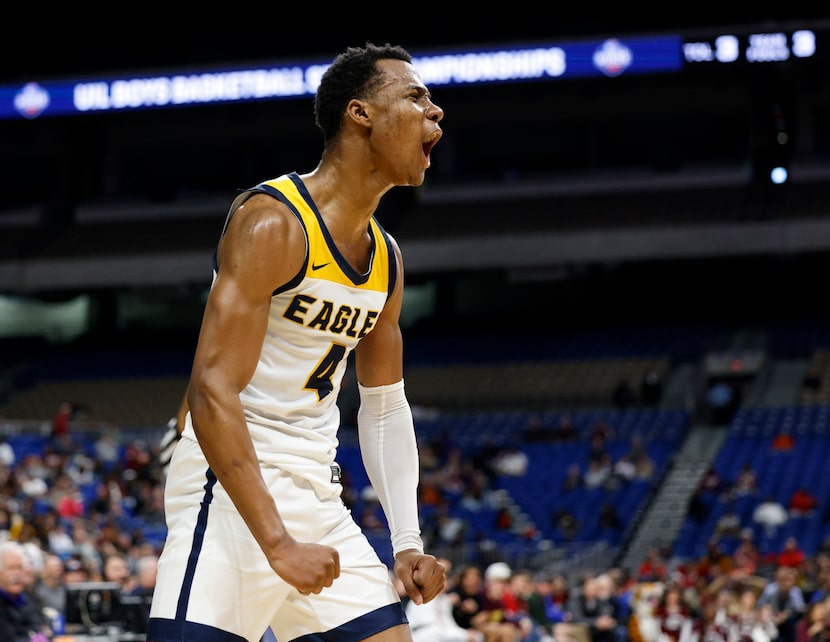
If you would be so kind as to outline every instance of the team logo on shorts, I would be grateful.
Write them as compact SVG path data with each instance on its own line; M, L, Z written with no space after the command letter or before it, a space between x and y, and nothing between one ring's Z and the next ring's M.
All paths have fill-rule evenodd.
M341 483L342 479L341 474L341 469L338 464L334 464L330 466L331 470L331 483Z

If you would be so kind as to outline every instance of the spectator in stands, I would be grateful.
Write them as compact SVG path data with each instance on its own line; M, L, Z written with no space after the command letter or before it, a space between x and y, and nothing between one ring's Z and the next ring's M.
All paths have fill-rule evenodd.
M50 493L50 500L52 504L56 509L60 518L66 520L83 517L85 514L85 506L83 496L78 487L69 475L61 472L55 480Z
M74 551L73 556L77 557L85 567L92 567L101 568L103 564L103 559L93 532L93 525L85 519L75 519L72 523L72 537L74 544Z
M562 480L561 487L562 491L567 492L573 491L583 487L584 485L584 480L582 471L578 463L572 461L568 467L565 476Z
M806 607L804 595L797 583L798 571L794 568L786 566L777 566L773 580L766 585L758 600L758 606L770 605L780 642L795 642L795 629L797 621L805 611Z
M51 552L63 558L71 554L75 549L76 545L70 532L67 527L67 521L59 518L55 510L50 508L43 515L42 525L45 530L45 538L42 538Z
M638 567L636 579L640 582L661 582L667 579L668 570L666 561L662 555L659 547L653 545L648 551L646 557Z
M636 479L637 475L637 468L630 453L624 453L614 462L613 469L613 476L618 487L624 486Z
M492 505L494 495L486 475L483 471L472 469L465 475L465 484L459 500L460 506L465 509L472 512L478 512L487 507Z
M636 583L630 570L617 566L612 566L606 572L612 579L615 594L620 604L622 617L630 624L631 608L634 590Z
M538 624L531 615L529 602L536 592L531 571L524 569L517 569L512 575L504 593L502 601L504 605L506 619L516 625L518 634L518 642L555 642L544 626Z
M696 569L696 573L701 579L705 580L706 584L711 584L722 577L726 577L731 572L732 564L731 558L725 551L717 537L713 536L707 543L705 553L697 560Z
M818 600L810 603L807 607L806 613L799 620L796 624L795 642L821 642L830 638L830 628L828 628L828 604L823 600Z
M158 556L154 554L143 554L135 562L135 570L133 587L128 594L132 607L127 614L127 622L125 622L125 629L134 633L146 634L149 621L149 613L151 601L155 589L158 567Z
M30 540L20 540L24 554L24 578L26 586L26 593L35 600L34 588L41 570L42 571L45 554L39 543L33 538Z
M57 613L65 614L66 604L66 596L65 569L63 560L55 554L47 554L44 558L42 568L35 582L33 592L42 608L53 608Z
M589 443L587 460L588 464L605 460L609 454L608 447L610 428L606 428L607 424L598 422L593 426L589 435Z
M714 465L710 465L699 482L699 487L701 491L706 497L724 500L728 495L729 485L717 470Z
M583 579L582 590L576 601L577 608L574 614L574 619L588 626L591 642L622 642L626 637L625 631L627 624L622 617L622 609L614 590L614 584L612 578L606 572L595 576L589 575Z
M537 625L543 627L546 633L553 636L557 640L571 639L573 633L568 631L568 625L573 619L572 613L565 607L568 603L567 586L564 576L550 572L542 571L533 578L533 589L527 598L527 606L529 615Z
M119 445L111 431L103 431L95 442L94 447L97 465L99 474L114 470L120 461Z
M105 556L103 566L103 580L118 583L123 593L129 595L132 591L135 585L134 579L128 565L127 559L125 555L119 552L113 552Z
M149 553L141 556L135 561L135 580L130 595L140 597L152 597L156 584L156 580L158 568L158 555Z
M613 440L616 432L613 425L603 418L601 417L594 421L590 429L589 436L589 443L595 439L599 439L605 444L606 448L612 439Z
M56 413L53 418L52 423L51 436L50 444L54 451L61 454L67 454L72 451L70 424L76 409L75 404L70 401L66 400L59 403Z
M142 519L149 524L165 524L164 491L161 485L154 483L150 480L140 480L135 487L139 494L139 499L135 502L134 515Z
M25 498L43 498L47 496L49 492L49 485L47 480L51 478L50 472L42 464L42 459L39 455L32 454L25 458L22 466L18 468L16 473L17 481Z
M787 567L795 569L800 572L806 561L806 554L799 546L798 541L794 535L786 538L782 549L775 557L776 562L779 567Z
M555 428L555 440L563 442L568 442L576 440L579 438L579 432L577 427L574 423L572 414L566 413L561 415Z
M509 592L514 574L510 566L504 562L494 562L485 569L482 605L487 621L483 623L484 617L479 615L480 626L487 628L494 624L500 636L504 636L509 640L516 642L540 642L540 632L534 628L524 605L520 605L514 598L511 606L511 598L517 597Z
M647 482L653 480L656 469L656 463L646 450L644 450L632 460L635 466L635 479Z
M453 547L459 547L463 542L467 528L467 524L465 520L457 514L453 512L448 501L445 500L437 507L434 519L432 519L434 531L431 540L435 543L432 545L443 545Z
M510 445L504 447L495 457L492 463L494 470L500 475L515 477L520 477L526 474L529 461L527 453L515 445Z
M45 616L39 605L26 591L25 567L27 563L24 550L18 542L8 541L0 543L0 639L4 642L46 642L52 634Z
M477 565L471 564L464 567L459 576L457 584L447 592L452 596L453 604L453 616L457 623L464 628L471 628L481 632L484 638L484 642L516 642L516 629L512 624L492 618L488 607L490 603L485 594L483 574ZM502 568L490 565L487 569L492 569L490 575L491 582L495 574L504 576L511 572L508 566L506 574Z
M421 605L417 605L409 599L404 590L399 589L412 632L413 642L484 642L484 634L474 628L465 628L459 625L453 616L453 596L451 592L453 585L452 565L449 559L443 558L438 561L444 564L448 578L444 591L429 602ZM394 581L402 587L401 581L395 577Z
M494 519L494 528L500 531L510 531L513 526L513 516L509 507L505 505L497 507Z
M810 601L815 601L830 598L830 554L820 551L814 556L815 572L816 577L814 589L810 597ZM827 614L830 615L830 610Z
M744 528L740 531L739 538L739 542L732 554L732 564L731 577L736 580L745 584L750 584L757 587L760 584L766 585L766 580L758 576L758 571L761 560L761 554L754 540L754 533L751 528Z
M757 494L759 489L757 475L752 465L748 462L744 462L741 467L738 474L733 482L730 494L732 498L748 496L753 496Z
M655 622L658 633L655 642L692 642L699 637L699 626L698 617L685 598L683 589L678 584L668 584L654 611Z
M615 507L611 502L604 502L600 508L599 517L599 524L601 529L607 533L617 534L622 531L624 524Z
M771 496L767 494L762 502L757 505L752 514L752 518L755 523L762 527L766 535L771 538L775 537L779 528L788 522L788 513L785 507Z
M0 504L0 541L4 541L10 538L10 530L12 526L12 512L7 506ZM0 491L0 498L2 498L2 494Z
M84 561L77 555L73 555L64 561L65 570L64 575L64 582L68 584L89 581L96 578L96 573L92 573L90 569L96 569L96 565Z
M792 451L795 446L795 437L787 426L782 426L774 437L771 443L771 448L773 452L780 453L786 453Z
M741 521L740 517L733 507L729 506L721 515L718 519L715 525L715 536L721 539L738 537L741 530Z
M792 518L804 517L814 514L820 506L820 501L818 497L812 493L804 486L800 486L792 494L788 503L789 515Z
M587 469L584 474L583 480L584 484L587 489L594 489L603 487L612 479L613 471L613 464L610 452L605 451L598 457L589 460Z
M727 630L730 635L726 640L745 640L749 642L771 642L778 638L778 631L769 605L758 605L758 594L753 587L745 586L737 590L737 599L733 607L725 614Z
M575 539L579 533L582 525L575 515L570 509L561 506L554 511L552 518L552 524L563 540L569 541Z
M5 435L0 434L0 467L7 469L7 471L13 467L16 461L16 455L14 449L8 442Z

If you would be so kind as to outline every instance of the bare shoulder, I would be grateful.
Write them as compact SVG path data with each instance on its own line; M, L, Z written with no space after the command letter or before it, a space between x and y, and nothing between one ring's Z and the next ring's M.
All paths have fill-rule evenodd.
M244 236L249 235L281 235L302 234L302 228L294 215L286 205L270 195L261 193L255 193L242 203L233 214L226 233Z
M265 269L279 281L291 278L300 268L305 258L306 242L303 227L289 208L278 200L266 194L254 194L249 198L233 213L219 246L218 257L220 269L226 264L229 256L233 255L234 269L246 264L253 269Z

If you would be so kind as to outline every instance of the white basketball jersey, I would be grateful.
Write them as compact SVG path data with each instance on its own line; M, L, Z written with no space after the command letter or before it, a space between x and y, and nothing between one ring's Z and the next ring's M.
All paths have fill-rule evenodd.
M257 367L249 383L240 394L251 436L260 461L267 464L276 464L295 473L330 485L333 480L320 478L322 463L325 471L334 462L340 418L337 400L349 355L360 339L371 331L395 283L395 256L386 233L375 219L371 219L368 232L372 238L372 251L367 272L359 275L338 251L319 212L298 175L293 173L261 183L245 194L263 192L272 195L291 209L303 226L307 240L306 261L296 277L275 291L271 301L268 326ZM238 197L233 206L234 211L241 202Z

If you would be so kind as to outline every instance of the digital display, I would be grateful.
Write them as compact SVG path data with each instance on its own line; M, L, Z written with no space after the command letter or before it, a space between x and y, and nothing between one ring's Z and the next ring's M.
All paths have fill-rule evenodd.
M811 58L817 53L816 34L810 30L798 30L790 32L755 33L746 35L722 34L709 39L692 40L684 42L682 48L684 63L689 65L706 64L724 64L741 63L756 64L784 62L793 58Z
M799 30L736 35L725 33L706 38L686 39L678 35L624 38L609 38L567 43L557 43L432 53L413 52L413 63L429 87L506 82L536 82L578 78L609 78L637 74L682 73L685 69L744 64L759 65L814 57L819 49L815 31ZM305 63L226 69L210 69L166 74L62 81L35 81L13 86L0 86L0 119L27 119L118 111L167 108L231 102L288 99L313 95L328 62L312 61Z

